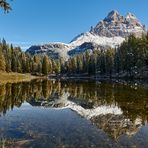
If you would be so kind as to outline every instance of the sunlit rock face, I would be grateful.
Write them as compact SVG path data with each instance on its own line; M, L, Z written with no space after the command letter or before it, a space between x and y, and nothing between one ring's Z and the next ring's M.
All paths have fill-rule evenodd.
M51 43L43 45L39 45L30 47L26 52L34 55L35 54L46 54L50 57L54 59L62 58L66 60L71 56L82 53L88 50L104 50L110 48L108 47L114 48L120 45L129 35L133 34L138 37L139 37L144 33L146 33L145 27L137 18L134 14L130 13L128 13L125 17L121 15L117 11L113 10L101 21L99 21L95 27L91 27L90 31L82 33L75 37L74 38L69 44L61 43Z
M125 17L121 15L116 11L111 11L106 18L102 21L101 21L97 24L95 28L92 28L90 32L96 35L102 36L111 37L119 36L125 38L129 36L131 34L135 34L136 36L140 36L141 34L145 32L145 26L141 24L139 20L138 20L134 14L128 13L126 17Z
M50 58L55 59L64 58L65 60L69 58L67 57L69 57L67 53L69 49L69 46L65 44L61 43L48 43L50 44L40 45L31 46L26 52L31 54L34 55L38 54L43 55L48 55Z

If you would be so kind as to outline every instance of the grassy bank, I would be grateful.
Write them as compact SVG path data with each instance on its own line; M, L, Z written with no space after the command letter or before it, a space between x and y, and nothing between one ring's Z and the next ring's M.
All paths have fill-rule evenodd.
M26 74L14 73L10 73L0 72L0 83L14 83L26 81L30 81L30 80L39 78L40 77L33 76L30 74Z

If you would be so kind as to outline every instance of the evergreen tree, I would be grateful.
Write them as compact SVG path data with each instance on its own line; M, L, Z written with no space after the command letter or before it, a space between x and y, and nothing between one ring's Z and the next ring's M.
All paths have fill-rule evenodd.
M113 71L114 61L114 49L108 49L106 52L106 73L110 75L111 78L111 76Z
M42 69L42 73L46 75L49 74L49 61L47 56L44 56L43 58Z
M11 58L12 58L11 61L11 68L12 72L17 72L17 60L15 55L13 54Z
M82 73L83 71L83 56L82 55L78 55L77 58L77 73Z
M0 6L3 10L4 9L5 12L9 12L11 9L10 4L5 0L0 0Z
M6 69L6 64L4 56L2 50L1 46L0 48L0 71L5 71Z
M47 56L48 60L48 71L50 74L53 73L53 69L52 60L48 57Z

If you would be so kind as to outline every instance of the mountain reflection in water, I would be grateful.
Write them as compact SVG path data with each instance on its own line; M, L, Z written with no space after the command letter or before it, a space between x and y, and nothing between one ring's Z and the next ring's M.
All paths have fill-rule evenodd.
M49 115L51 120L56 117L55 111L57 113L61 112L64 117L66 125L67 117L71 118L77 115L76 119L72 121L78 123L77 118L79 118L79 123L82 119L88 122L85 126L88 125L87 126L95 129L103 133L96 133L98 134L107 135L110 140L104 139L108 147L116 147L120 146L127 147L135 146L140 147L146 147L148 143L148 134L144 135L144 131L148 130L147 124L148 118L148 92L146 88L140 87L134 88L127 85L126 86L121 84L103 82L101 83L90 82L70 81L60 81L40 80L35 81L12 84L0 85L0 130L0 134L1 138L11 139L14 138L14 141L30 139L30 141L25 141L21 142L21 145L26 145L31 144L31 146L35 146L36 142L32 143L37 137L31 136L31 134L28 136L24 136L25 132L22 134L18 128L16 131L11 131L10 127L18 125L21 130L26 127L23 125L19 125L22 121L27 120L33 123L33 119L36 125L36 126L40 126L40 121L35 121L41 113L46 111L46 117L44 112L39 118L45 116L44 125L48 120ZM99 143L96 142L94 137L94 141L89 145L89 141L85 146L84 142L81 147L90 147L92 144L92 147L97 147ZM40 131L39 133L44 135L48 140L40 145L43 147L48 143L53 143L47 138L49 133L44 133L44 131ZM61 141L65 147L75 147L78 145L69 142L65 142ZM32 130L33 127L27 127L26 131ZM9 121L13 120L14 125L10 125ZM75 138L75 131L73 131L73 135L71 134L72 137ZM31 109L26 112L26 118L24 114L26 109ZM76 114L68 113L69 109ZM55 121L60 122L60 116ZM76 126L84 126L82 123ZM50 146L57 146L56 143ZM102 142L101 146L104 147L105 146ZM7 130L4 127L6 124ZM54 125L56 130L57 127ZM87 134L89 135L89 130Z

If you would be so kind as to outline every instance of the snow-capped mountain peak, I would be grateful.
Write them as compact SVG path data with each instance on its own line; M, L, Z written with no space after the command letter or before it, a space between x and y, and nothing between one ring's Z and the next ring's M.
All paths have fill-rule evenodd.
M90 31L88 32L82 33L74 38L69 44L59 43L52 43L44 45L38 46L33 46L31 47L26 51L32 54L46 54L50 56L52 58L56 58L63 57L64 59L68 59L69 55L73 55L81 53L87 50L91 50L98 49L96 50L105 49L111 47L113 48L121 44L125 39L127 37L132 34L139 37L140 36L144 33L146 32L145 27L137 18L134 14L130 13L128 13L125 17L119 14L119 12L115 10L109 12L107 16L101 21L99 21L95 27L91 27Z
M99 36L91 33L91 32L88 32L84 33L78 36L73 40L72 41L69 45L72 47L76 47L81 45L86 42L88 43L89 42L97 44L101 46L105 46L114 47L120 44L124 41L124 38L120 37L121 36L117 37L109 37L111 38L104 36Z
M135 34L136 36L140 36L145 30L143 26L136 17L136 16L131 13L127 13L129 14L125 17L121 15L116 11L114 10L115 11L111 11L104 20L99 22L94 28L92 28L90 32L97 35L102 36L110 37L119 36L124 38L129 36L131 34Z

